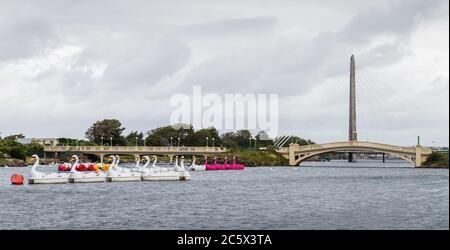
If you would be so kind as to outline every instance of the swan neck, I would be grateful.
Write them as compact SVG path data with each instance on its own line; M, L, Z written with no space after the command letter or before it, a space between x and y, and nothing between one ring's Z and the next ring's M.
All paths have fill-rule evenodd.
M36 171L36 167L38 166L39 162L39 157L36 157L36 159L34 163L31 168L31 171Z

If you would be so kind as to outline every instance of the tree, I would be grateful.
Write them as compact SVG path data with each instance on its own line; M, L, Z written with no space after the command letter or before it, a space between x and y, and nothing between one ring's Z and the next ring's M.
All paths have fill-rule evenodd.
M133 146L136 145L136 141L137 143L137 145L142 145L144 140L144 134L141 132L135 131L131 131L125 138L127 145Z
M213 138L214 140L214 146L220 146L222 143L219 133L214 127L209 127L211 128L201 129L195 132L193 136L193 140L190 145L195 146L206 146L206 138L208 138L208 146L212 146Z
M22 134L13 134L15 135L10 135L3 138L5 140L15 140L19 138L24 138L26 137Z
M160 127L147 132L146 145L159 146L167 146L171 143L170 137L172 137L172 143L176 145L177 141L177 139L179 136L179 129L175 129L174 127L170 126L166 126L164 127Z
M249 148L251 135L250 131L246 130L240 130L236 132L229 132L221 135L221 140L224 146L231 148L241 148L241 149L245 148Z
M116 119L104 119L96 122L86 131L85 135L87 139L97 144L101 144L103 136L103 143L110 143L112 137L112 145L125 145L126 141L122 134L125 129L122 125L120 121Z

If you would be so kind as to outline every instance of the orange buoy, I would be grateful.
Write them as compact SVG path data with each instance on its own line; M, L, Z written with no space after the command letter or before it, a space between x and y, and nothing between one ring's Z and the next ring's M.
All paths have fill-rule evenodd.
M11 177L11 183L14 185L23 185L24 178L23 175L15 173Z

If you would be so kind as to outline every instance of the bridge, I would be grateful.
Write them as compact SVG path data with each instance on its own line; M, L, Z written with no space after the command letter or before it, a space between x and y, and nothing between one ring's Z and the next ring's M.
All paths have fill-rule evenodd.
M91 155L96 155L100 157L102 163L104 155L132 155L136 156L143 155L166 155L170 157L170 163L175 155L196 155L219 154L225 153L227 151L225 148L217 147L181 147L165 146L167 147L159 146L156 147L152 146L44 146L44 153L54 153L56 156L58 153L69 152L74 152Z
M432 153L432 149L425 148L420 145L420 140L419 138L416 147L407 147L371 142L361 142L357 140L356 119L356 93L355 60L352 54L350 62L350 83L349 106L349 141L320 144L314 144L302 146L298 144L292 143L287 147L280 148L278 152L288 159L291 166L299 165L301 162L311 157L332 152L347 152L349 162L355 161L353 153L362 151L365 152L374 152L388 154L405 160L412 163L416 167L421 167L428 157Z
M303 161L311 157L322 154L333 152L356 152L360 151L367 152L377 152L391 155L406 160L419 168L431 153L433 150L419 146L413 147L407 147L371 142L349 141L344 141L342 142L336 142L321 144L314 144L301 146L297 144L290 144L289 147L281 148L278 152L282 154L285 158L289 159L289 163L291 166L298 165Z

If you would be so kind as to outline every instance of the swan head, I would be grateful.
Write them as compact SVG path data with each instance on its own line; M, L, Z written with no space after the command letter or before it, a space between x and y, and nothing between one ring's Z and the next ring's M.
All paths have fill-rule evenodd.
M33 158L36 163L39 159L39 158L36 154L34 154L31 156L32 160Z
M113 155L110 156L110 157L112 161L115 161L116 157Z
M120 156L119 155L115 155L116 159L120 159Z
M140 156L136 156L135 159L136 161L140 160Z
M148 156L143 156L144 159L148 161L150 160L150 157Z
M71 158L71 161L75 161L79 160L79 157L77 155L73 155Z

